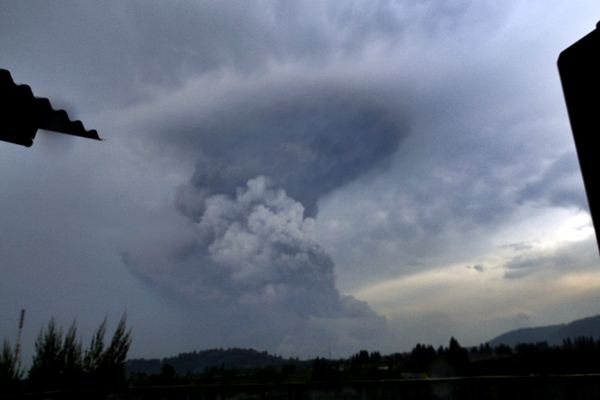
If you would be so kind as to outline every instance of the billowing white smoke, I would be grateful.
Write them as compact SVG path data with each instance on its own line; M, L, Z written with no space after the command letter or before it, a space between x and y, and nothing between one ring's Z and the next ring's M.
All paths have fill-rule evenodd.
M324 340L338 344L341 339L349 346L357 346L372 334L373 329L380 329L386 321L371 311L367 304L348 296L341 296L335 286L334 264L331 258L315 240L314 219L304 217L304 207L286 194L284 190L271 187L267 178L260 176L251 179L232 196L223 194L207 196L203 201L201 218L190 226L185 238L177 237L166 238L154 253L132 251L128 253L126 261L138 276L158 287L174 293L187 304L200 310L211 308L210 314L218 315L216 319L206 320L203 324L211 324L215 335L226 333L232 341L264 346L292 353L301 349L310 352L311 347ZM239 335L230 332L243 327Z
M286 195L283 190L270 189L265 178L260 176L249 181L245 188L239 188L235 198L225 195L213 195L205 200L205 210L198 224L198 245L211 262L203 267L213 269L209 274L224 276L229 286L225 292L215 293L222 300L233 292L239 294L238 301L241 305L270 304L281 305L300 315L314 315L319 316L334 315L339 306L339 298L334 286L333 263L330 258L314 240L314 219L303 217L303 206Z

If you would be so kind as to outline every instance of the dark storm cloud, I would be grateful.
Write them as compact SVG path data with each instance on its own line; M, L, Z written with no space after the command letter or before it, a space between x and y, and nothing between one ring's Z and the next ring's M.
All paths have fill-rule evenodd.
M407 127L377 97L348 88L308 83L301 86L285 84L271 92L264 91L255 99L249 96L235 101L204 120L198 120L195 125L179 135L168 132L169 138L197 151L199 158L190 184L181 188L178 198L178 205L183 212L197 220L202 214L202 198L217 193L231 194L250 179L259 175L266 175L275 186L283 188L291 197L300 201L310 216L315 216L317 200L328 192L345 184L376 166L385 163L396 149L402 137L407 134Z

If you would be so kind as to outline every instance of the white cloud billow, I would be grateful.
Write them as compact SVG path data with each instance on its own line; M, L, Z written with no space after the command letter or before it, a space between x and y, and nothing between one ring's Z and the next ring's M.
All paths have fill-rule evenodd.
M143 252L130 251L125 258L134 273L158 288L176 294L182 302L194 307L211 307L221 315L231 316L242 314L254 323L251 331L258 336L271 337L269 346L291 351L292 347L308 348L312 342L308 336L328 337L335 343L339 342L339 335L346 331L349 325L354 327L344 341L349 346L363 344L366 338L374 339L373 329L383 332L386 320L374 313L367 304L351 297L340 295L335 285L334 264L331 258L315 240L314 219L304 217L304 207L286 194L284 190L270 187L268 179L259 175L239 188L234 196L217 193L204 199L204 212L185 240L174 240L171 246L148 258L145 248ZM218 329L235 329L239 321L224 317L224 326ZM281 330L272 330L280 324ZM365 330L371 333L360 334Z

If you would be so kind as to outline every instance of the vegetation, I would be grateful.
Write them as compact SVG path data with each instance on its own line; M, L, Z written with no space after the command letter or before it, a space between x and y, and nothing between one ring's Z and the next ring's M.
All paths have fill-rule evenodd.
M217 349L186 353L160 360L125 360L132 340L123 315L110 340L106 340L107 321L103 321L95 331L88 346L84 348L74 322L65 332L51 319L38 335L32 364L27 374L21 368L15 350L6 339L0 352L0 394L15 392L79 391L83 390L107 394L127 388L184 385L192 387L207 387L239 385L339 383L415 380L420 381L424 378L495 376L540 376L600 373L600 340L589 338L565 339L561 345L549 345L545 343L493 346L488 343L472 348L463 348L455 338L451 338L447 346L435 347L418 343L410 352L385 355L364 350L344 359L332 359L318 358L306 361L276 356L250 349Z
M20 390L39 392L46 391L59 391L92 390L98 392L109 392L122 388L126 385L125 361L131 342L131 331L127 329L124 314L117 326L109 344L105 347L106 320L103 321L95 332L88 348L83 350L81 339L78 339L75 321L64 334L62 329L58 327L52 318L46 327L42 328L35 343L35 352L31 366L24 380L15 351L6 340L0 355L0 387L5 392Z
M264 384L326 382L346 382L455 377L555 375L590 373L600 373L600 341L589 338L567 339L559 346L550 346L546 343L522 344L512 347L504 345L492 346L485 344L467 349L461 346L456 339L451 338L447 347L442 346L437 349L430 345L417 344L411 352L382 355L378 352L370 352L363 350L348 358L334 360L321 358L305 361L270 356L275 361L269 364L265 354L252 350L234 349L187 353L161 360L130 360L127 364L131 386L155 386L191 384ZM224 362L235 357L239 363ZM248 357L242 361L241 353ZM205 356L210 355L210 364Z
M0 353L0 388L4 388L6 390L13 391L19 388L22 375L16 353L13 349L9 341L5 339Z

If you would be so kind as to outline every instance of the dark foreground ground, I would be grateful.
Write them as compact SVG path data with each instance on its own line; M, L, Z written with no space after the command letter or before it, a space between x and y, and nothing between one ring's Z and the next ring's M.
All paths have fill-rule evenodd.
M88 392L64 393L25 394L13 398L36 399L102 399L125 400L172 400L281 399L315 400L352 399L428 399L444 400L465 399L508 399L512 400L525 399L569 400L588 399L600 399L600 374L586 375L508 377L481 377L379 381L370 381L335 383L278 384L232 385L206 385L130 388L121 393L102 395Z

